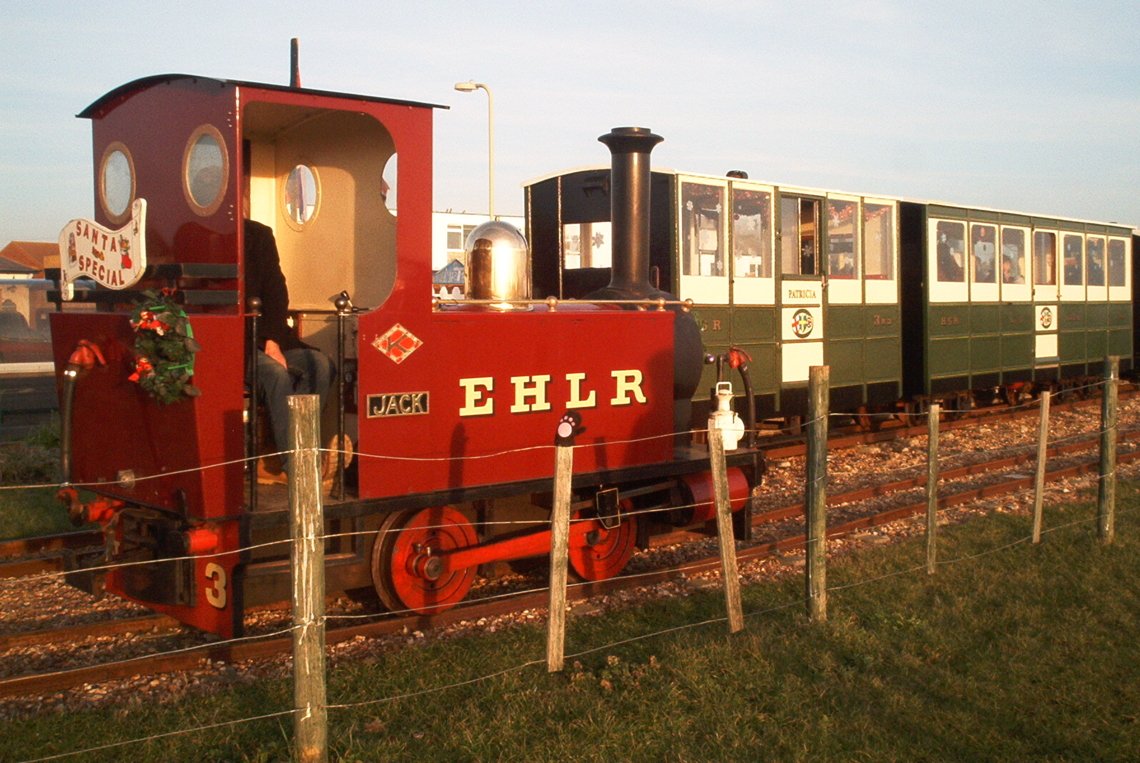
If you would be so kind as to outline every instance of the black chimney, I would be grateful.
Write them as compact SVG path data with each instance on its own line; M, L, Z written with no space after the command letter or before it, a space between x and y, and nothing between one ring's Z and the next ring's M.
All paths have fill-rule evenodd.
M609 286L594 295L595 298L634 299L647 298L659 294L649 283L650 243L650 152L663 138L652 133L648 128L632 127L619 127L597 139L610 149L612 156L610 191L611 204L612 246L611 280Z

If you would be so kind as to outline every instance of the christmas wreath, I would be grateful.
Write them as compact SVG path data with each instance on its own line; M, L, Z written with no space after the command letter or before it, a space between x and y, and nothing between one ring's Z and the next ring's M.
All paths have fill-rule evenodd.
M173 290L164 288L160 292L148 291L131 315L130 324L135 332L135 354L134 371L128 378L137 383L160 403L169 404L186 397L198 396L201 392L190 383L194 372L194 355L201 347L195 339L187 314L173 299Z

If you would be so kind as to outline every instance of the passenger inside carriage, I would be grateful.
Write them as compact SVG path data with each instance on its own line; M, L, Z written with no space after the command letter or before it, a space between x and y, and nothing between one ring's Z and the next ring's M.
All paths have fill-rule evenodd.
M1002 282L1008 284L1020 284L1024 283L1024 278L1020 273L1020 271L1014 258L1008 255L1003 255L1002 262Z
M988 225L973 225L971 229L971 249L973 257L973 279L975 283L996 283L995 255L995 239L996 228Z
M853 278L855 275L855 264L853 255L845 252L844 253L832 254L831 259L830 275L834 277L847 278Z
M1074 285L1082 283L1083 269L1079 240L1071 236L1065 236L1064 271L1065 284Z
M995 279L992 252L990 257L976 256L975 263L974 280L978 283L993 283Z
M1093 286L1105 286L1105 278L1103 244L1102 240L1090 238L1088 243L1087 260L1087 273L1088 285Z
M961 252L953 249L944 233L939 238L937 249L938 280L945 282L960 282L964 280L964 274L961 259Z

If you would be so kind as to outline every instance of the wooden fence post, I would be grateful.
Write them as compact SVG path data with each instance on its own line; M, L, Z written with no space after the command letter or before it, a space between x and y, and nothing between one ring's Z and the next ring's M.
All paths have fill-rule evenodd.
M713 480L719 548L721 559L727 614L730 632L735 633L744 629L740 583L732 522L723 436L721 430L712 425L714 420L710 417L708 432L710 465Z
M829 403L829 366L812 366L809 370L809 418L806 465L805 510L806 516L806 542L805 580L808 615L813 622L824 622L827 618L826 563L826 506L827 450Z
M1032 532L1032 541L1035 545L1040 543L1043 520L1043 502L1047 460L1049 419L1051 399L1051 393L1047 390L1043 390L1040 395L1040 415L1037 460L1035 478L1033 519Z
M1116 462L1117 458L1119 357L1110 356L1105 359L1104 373L1105 381L1102 404L1097 527L1099 541L1106 546L1114 541L1115 527Z
M325 668L325 584L323 542L323 516L319 443L319 397L315 395L295 395L288 398L292 452L290 456L289 488L293 601L292 608L293 624L295 757L299 762L328 761Z
M939 450L939 430L940 404L936 402L930 405L928 415L928 463L926 493L927 502L926 517L926 551L928 576L936 573L938 490L939 472L938 454Z
M559 424L555 438L555 463L554 490L551 525L550 587L547 644L547 672L560 672L564 666L565 630L567 597L568 551L573 468L573 446L576 432L581 420L576 412L569 412Z

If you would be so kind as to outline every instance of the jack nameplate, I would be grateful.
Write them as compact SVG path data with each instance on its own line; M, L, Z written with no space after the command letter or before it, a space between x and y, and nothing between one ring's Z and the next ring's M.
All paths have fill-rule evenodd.
M429 392L423 392L390 393L372 394L367 396L367 417L372 418L398 416L423 415L429 413Z

